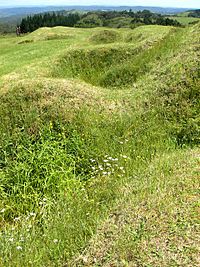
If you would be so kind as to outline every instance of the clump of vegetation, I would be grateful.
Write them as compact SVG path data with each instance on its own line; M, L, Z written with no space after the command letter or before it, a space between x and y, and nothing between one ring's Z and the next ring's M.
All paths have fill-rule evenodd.
M24 37L20 38L18 44L28 43L38 41L60 40L66 40L70 41L76 38L76 37L73 31L70 30L72 29L65 27L60 26L56 27L52 27L54 28L47 27L41 28L35 31L27 36L22 36Z
M34 42L32 41L34 40L27 39L25 40L19 41L18 44L26 44Z
M84 28L88 28L99 27L103 26L102 20L99 18L97 14L88 14L87 16L83 16L83 18L79 20L75 26L77 27Z

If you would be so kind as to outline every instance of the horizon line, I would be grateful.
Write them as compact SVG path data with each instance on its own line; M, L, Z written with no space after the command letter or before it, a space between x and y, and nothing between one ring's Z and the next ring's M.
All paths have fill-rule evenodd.
M0 5L0 8L22 8L39 7L145 7L158 8L162 8L164 9L169 8L186 9L200 9L200 7L189 7L171 6L161 6L139 5L105 5L107 4L98 5L100 4L96 5L95 4L89 5L76 5L78 4L72 5L73 4L65 5L48 5L42 4L40 5L12 5Z

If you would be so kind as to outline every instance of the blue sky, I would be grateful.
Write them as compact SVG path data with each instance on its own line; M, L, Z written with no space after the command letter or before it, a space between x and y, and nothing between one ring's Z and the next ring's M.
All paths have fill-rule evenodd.
M45 5L117 5L115 6L124 5L128 5L133 6L137 5L148 6L174 7L191 8L200 8L200 0L0 0L0 6L28 6L32 5L36 6Z

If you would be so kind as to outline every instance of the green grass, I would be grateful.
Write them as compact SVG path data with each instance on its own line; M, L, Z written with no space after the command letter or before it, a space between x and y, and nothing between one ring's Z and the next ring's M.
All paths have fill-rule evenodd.
M177 21L183 25L185 25L185 26L195 22L198 22L199 20L199 18L195 18L186 16L172 16L174 17L170 17L168 18L173 19Z
M121 41L121 42L115 44L115 48L113 45L103 45L96 47L93 46L86 49L84 48L70 50L66 55L62 55L59 61L56 62L52 74L53 76L66 77L76 77L92 84L104 87L117 87L131 84L148 69L148 64L153 57L157 57L162 43L163 39L167 38L174 29L171 27L157 27L147 26L130 32L124 39L125 43ZM109 43L111 39L115 36L115 31L110 31L99 32L91 37L96 40L98 43L100 38L107 39ZM168 41L173 47L178 42ZM118 33L117 37L120 41L119 33ZM157 29L159 33L156 33ZM172 47L168 49L174 48Z
M61 27L40 29L29 35L19 38L13 36L0 38L0 119L1 123L0 134L0 266L155 266L198 266L197 218L198 204L197 200L199 185L198 167L200 126L199 111L200 107L199 82L199 24L189 27L175 29L171 27L153 26L144 26L134 29L73 29Z
M145 173L140 173L130 178L129 183L123 187L124 196L116 205L111 212L109 217L100 225L96 235L92 239L87 249L81 254L75 257L71 263L72 267L86 264L90 266L129 266L137 264L141 266L198 266L198 260L195 255L199 252L198 243L198 200L199 178L198 172L199 156L199 149L184 151L178 151L174 153L163 154L151 162Z

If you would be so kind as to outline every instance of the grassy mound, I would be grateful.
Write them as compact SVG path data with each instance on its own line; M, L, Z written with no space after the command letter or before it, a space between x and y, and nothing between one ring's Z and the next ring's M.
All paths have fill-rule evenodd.
M173 30L173 27L168 27L170 26L165 27L157 25L155 26L150 25L148 26L141 26L137 28L136 28L130 33L125 36L125 42L136 42L147 41L147 40L151 42L156 41L157 41L160 39L162 39Z
M119 41L121 41L121 37L119 33L113 30L104 30L100 31L96 33L95 33L90 37L89 41L95 44L102 44L113 43Z
M30 41L44 41L60 39L71 39L75 38L75 36L72 28L63 27L59 26L61 27L57 27L49 28L47 27L41 28L37 30L25 37L24 36L20 42L19 40L19 44Z
M91 109L95 110L104 109L109 103L101 103L101 93L93 88L85 88L85 84L81 84L63 80L47 79L36 80L31 80L21 81L0 93L1 97L1 107L0 116L3 120L2 122L0 144L5 150L0 153L1 170L0 176L2 196L10 195L11 203L1 201L3 205L7 206L7 210L6 214L7 218L29 211L33 208L32 204L35 203L45 195L49 197L59 193L62 186L68 186L67 183L73 182L75 174L78 180L78 173L81 175L83 180L87 180L88 171L83 171L88 163L90 158L86 159L86 155L77 154L79 149L81 153L82 149L79 145L83 144L83 140L77 132L76 127L70 126L71 122L74 121L80 109ZM48 171L48 165L54 160L55 165ZM76 157L79 157L79 163L74 161ZM23 184L27 185L23 194ZM47 178L44 186L43 176ZM8 108L12 102L12 111ZM72 140L68 135L73 135ZM19 203L22 196L23 202ZM76 163L76 168L72 166ZM85 148L84 151L89 150Z

